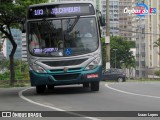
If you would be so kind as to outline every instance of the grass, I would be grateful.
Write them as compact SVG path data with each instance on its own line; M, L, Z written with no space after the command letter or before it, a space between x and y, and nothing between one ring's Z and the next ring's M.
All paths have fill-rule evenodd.
M17 87L25 87L30 86L30 82L29 81L25 81L19 80L15 82L14 86L10 86L10 82L9 84L10 81L8 80L4 80L6 81L0 81L0 88L4 88Z

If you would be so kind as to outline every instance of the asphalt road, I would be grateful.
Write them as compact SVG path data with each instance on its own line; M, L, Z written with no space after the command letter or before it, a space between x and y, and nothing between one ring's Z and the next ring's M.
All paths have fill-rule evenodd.
M160 111L160 82L135 82L115 83L111 83L101 82L100 87L100 91L96 92L91 92L89 88L83 88L81 85L63 86L56 87L54 91L47 91L43 94L40 95L36 94L35 88L0 88L0 111ZM80 116L83 114L75 114L80 117L76 117L72 118L68 117L62 118L63 117L49 118L44 118L50 120L56 119L61 120L61 119L76 120L83 120L81 119L88 120L86 119L95 120L137 120L160 120L160 116L155 118L147 117L131 117L127 118L117 117L97 117L93 116L89 117L85 116ZM45 120L42 118L34 118L34 120ZM72 112L68 114L74 114L74 112ZM4 118L0 118L1 120L6 119ZM10 119L14 120L13 118Z

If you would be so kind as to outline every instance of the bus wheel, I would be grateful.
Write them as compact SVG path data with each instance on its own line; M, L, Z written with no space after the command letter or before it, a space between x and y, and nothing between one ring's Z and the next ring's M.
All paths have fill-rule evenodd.
M97 82L91 82L91 91L99 91L99 81L95 81Z
M37 94L45 93L44 92L46 88L46 85L38 85L40 86L36 86L36 90Z
M89 82L85 82L87 83L83 83L83 88L85 88L89 87Z
M54 85L47 85L48 90L53 90L54 89Z

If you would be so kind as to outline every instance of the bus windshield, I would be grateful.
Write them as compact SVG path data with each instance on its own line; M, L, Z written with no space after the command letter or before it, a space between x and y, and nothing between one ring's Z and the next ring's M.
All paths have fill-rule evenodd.
M47 20L47 19L36 21L29 22L28 27L29 27L28 32L28 43L29 51L32 55L42 57L44 56L49 57L72 56L85 54L93 52L98 49L99 44L98 39L97 33L97 29L95 17L87 17L81 18L83 17L78 17L76 18L57 19Z

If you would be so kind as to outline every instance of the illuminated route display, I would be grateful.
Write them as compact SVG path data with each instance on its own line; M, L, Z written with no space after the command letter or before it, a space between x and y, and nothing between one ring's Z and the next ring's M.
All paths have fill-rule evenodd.
M58 48L47 48L41 49L35 48L34 51L35 54L48 53L57 52L58 50Z
M73 3L73 4L53 5L36 6L31 6L29 9L28 15L28 19L37 19L46 18L63 17L73 16L84 15L94 15L95 13L94 9L92 5L88 3L84 4L79 4Z

